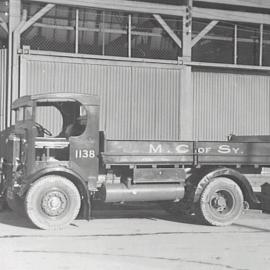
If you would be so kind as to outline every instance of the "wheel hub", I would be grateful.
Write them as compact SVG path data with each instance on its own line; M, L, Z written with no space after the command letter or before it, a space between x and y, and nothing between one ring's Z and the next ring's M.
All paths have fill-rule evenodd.
M58 216L62 214L66 208L67 202L66 196L61 192L57 191L53 191L48 193L43 197L41 205L42 208L45 213L50 216Z
M212 202L212 206L219 212L223 212L226 209L227 205L226 199L221 195L219 194L215 194L217 195L213 198Z

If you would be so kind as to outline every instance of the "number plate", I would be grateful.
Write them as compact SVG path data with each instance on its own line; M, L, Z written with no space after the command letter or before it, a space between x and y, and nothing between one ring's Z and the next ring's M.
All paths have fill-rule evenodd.
M76 149L75 152L75 158L78 159L91 159L96 157L96 155L95 150L91 149Z

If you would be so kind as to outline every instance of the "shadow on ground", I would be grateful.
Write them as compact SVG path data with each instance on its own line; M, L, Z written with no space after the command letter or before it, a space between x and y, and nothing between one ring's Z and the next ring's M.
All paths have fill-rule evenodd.
M238 223L234 223L232 226L240 228L247 229L254 231L261 232L268 232L266 233L270 232L270 230L268 229L256 226L247 225Z
M11 226L25 228L34 228L34 226L26 216L18 214L14 212L9 209L4 209L0 214L0 224L10 225Z
M202 224L195 216L189 215L183 215L175 216L169 213L164 210L156 203L137 203L115 204L111 204L97 203L93 205L92 219L104 219L102 218L110 219L119 219L124 218L130 219L134 218L137 219L139 218L153 220L160 220L160 219L168 221L180 223L184 223L196 225L200 225Z
M155 220L164 220L172 222L181 223L191 224L196 225L201 225L201 223L197 220L195 216L190 216L184 215L176 217L168 213L164 210L160 208L158 204L150 203L131 203L122 205L120 204L111 204L97 203L93 205L92 219L142 219ZM25 215L16 213L8 209L6 209L0 213L0 224L3 224L15 227L27 228L31 229L36 228Z

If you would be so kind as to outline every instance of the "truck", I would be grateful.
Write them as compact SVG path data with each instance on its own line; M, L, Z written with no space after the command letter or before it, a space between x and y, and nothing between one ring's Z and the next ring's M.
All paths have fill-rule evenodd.
M15 115L14 125L1 132L0 145L1 169L0 195L1 205L7 204L14 211L25 214L35 226L41 229L59 229L69 224L79 216L90 221L93 202L97 200L106 203L145 202L157 202L166 210L177 215L184 214L195 214L205 223L217 226L229 225L236 221L246 208L269 210L269 201L264 193L270 181L270 136L242 136L230 135L227 141L198 141L112 140L106 138L106 131L99 131L100 103L98 96L69 93L46 93L21 97L11 104ZM60 130L59 134L53 134L49 128L38 122L37 115L39 108L53 109L61 115Z

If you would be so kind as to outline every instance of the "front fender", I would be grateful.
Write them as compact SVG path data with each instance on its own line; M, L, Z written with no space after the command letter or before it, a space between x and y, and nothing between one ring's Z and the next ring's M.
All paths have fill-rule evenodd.
M82 217L89 220L91 216L91 197L87 184L81 176L76 172L68 168L61 166L56 166L54 167L50 167L44 168L36 172L28 178L26 182L22 184L20 189L17 193L20 197L24 197L31 185L33 183L41 177L45 175L54 174L63 176L67 178L74 183L76 187L77 187L82 199Z

